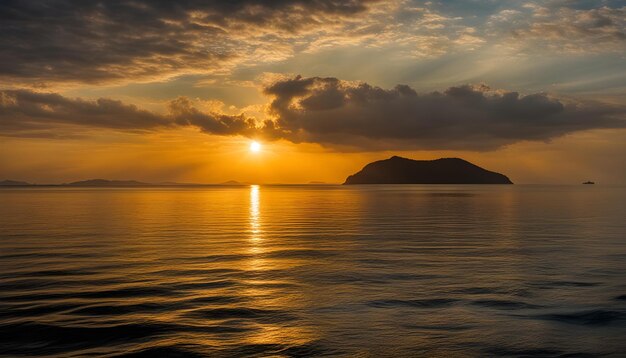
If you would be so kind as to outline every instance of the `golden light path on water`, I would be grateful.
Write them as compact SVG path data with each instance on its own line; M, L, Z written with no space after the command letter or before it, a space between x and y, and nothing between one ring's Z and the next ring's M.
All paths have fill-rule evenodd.
M249 220L250 231L248 252L249 256L247 271L252 274L247 286L244 290L244 295L250 298L255 304L255 308L270 311L274 310L278 311L290 306L294 310L302 309L301 305L303 301L302 293L289 289L280 288L280 286L295 284L283 275L274 276L273 271L279 272L289 269L292 264L288 262L284 263L279 260L266 257L271 253L271 249L265 241L261 217L261 189L259 185L250 185ZM273 344L277 342L285 342L291 345L305 345L313 341L315 336L309 327L297 324L290 324L281 319L277 319L276 322L269 322L261 324L255 332L248 337L249 343L258 345Z
M250 229L251 235L250 239L253 243L259 241L261 232L259 213L260 215L259 196L259 185L250 185L250 206L249 213ZM252 248L254 249L257 247L252 244Z

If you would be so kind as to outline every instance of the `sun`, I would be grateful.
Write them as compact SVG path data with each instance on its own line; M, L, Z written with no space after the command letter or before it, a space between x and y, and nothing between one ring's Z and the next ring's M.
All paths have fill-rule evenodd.
M255 141L254 141L250 143L250 147L249 148L251 152L256 153L260 152L261 148L261 144Z

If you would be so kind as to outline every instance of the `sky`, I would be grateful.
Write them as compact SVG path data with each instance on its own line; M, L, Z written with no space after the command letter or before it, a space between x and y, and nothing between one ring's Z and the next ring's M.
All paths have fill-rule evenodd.
M402 0L304 0L162 1L4 0L0 4L0 178L39 183L60 183L95 178L160 182L218 183L233 180L254 183L307 183L313 181L339 183L371 161L398 155L415 159L461 157L487 169L504 173L515 183L578 184L589 179L604 184L626 184L626 0L504 0L424 1ZM252 140L263 146L258 153L249 151Z

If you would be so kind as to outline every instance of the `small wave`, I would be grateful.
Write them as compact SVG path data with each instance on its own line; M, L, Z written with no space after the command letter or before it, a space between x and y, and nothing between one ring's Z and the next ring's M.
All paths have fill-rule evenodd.
M154 323L130 324L124 324L108 326L66 326L38 323L16 323L0 325L0 346L4 354L15 355L39 355L56 354L90 348L132 343L140 341L144 342L155 338L175 334L181 332L194 332L221 335L228 333L240 333L250 330L242 327L235 327L222 324L209 326L205 325L199 326L176 324Z
M238 284L238 283L232 280L217 280L215 281L211 281L189 282L181 283L174 285L170 285L170 289L175 290L185 290L204 289L221 288L234 286Z
M70 294L54 293L33 293L31 294L24 294L14 295L2 296L2 300L5 302L33 302L54 300L61 299L68 299L74 297Z
M245 299L244 297L230 296L199 296L201 297L189 298L184 301L185 305L192 306L198 304L225 304L236 303L244 301Z
M233 319L249 319L269 323L289 321L297 318L283 311L275 310L270 310L247 308L211 308L209 309L199 309L187 312L184 316L196 318L216 320Z
M96 291L80 292L67 295L71 297L86 298L115 298L142 297L165 296L169 296L176 295L176 291L171 288L166 286L162 287L156 286L149 287L143 286L135 286L131 287L126 287L117 289Z
M535 305L517 301L499 300L478 300L471 302L471 304L479 306L492 308L509 310L524 309L534 309L541 308L544 306Z
M31 302L68 299L90 299L113 298L130 298L143 297L166 296L175 296L181 293L166 284L161 286L153 286L149 287L143 286L132 286L113 289L75 292L45 293L35 292L24 294L2 296L2 301L15 302Z
M139 303L141 304L119 305L98 305L79 308L66 312L74 315L97 316L112 316L142 312L160 312L171 308L171 305L152 303Z
M391 273L389 274L381 274L381 278L385 280L410 281L417 280L429 280L443 277L441 275L427 274L420 274L398 273Z
M192 276L212 276L216 275L220 276L224 275L241 274L246 272L242 270L221 268L214 269L169 269L156 271L151 273L160 276L169 276L174 277L183 276L187 277Z
M173 330L171 326L159 324L126 324L113 326L99 327L76 326L72 327L39 323L18 323L16 324L8 324L0 326L0 345L6 353L15 355L20 354L36 354L40 355L46 353L51 354L83 348L95 347L114 342L127 342L137 339L142 339Z
M336 256L336 253L328 251L318 250L295 249L293 250L282 250L278 251L270 252L264 255L265 257L270 258L297 258L304 259L309 258L313 259L326 258Z
M452 192L444 192L440 193L434 192L432 193L428 193L424 194L427 196L436 197L467 197L467 198L476 196L477 195L472 193Z
M0 260L28 259L34 260L36 259L57 258L61 257L66 258L78 258L93 257L97 255L78 253L58 253L36 252L29 252L27 253L22 253L6 254L0 255Z
M169 357L173 358L184 357L196 358L205 357L205 355L201 353L196 353L191 349L184 346L172 345L173 346L153 347L148 348L135 352L128 353L112 356L115 357L136 358L140 358L147 357L145 358L160 357Z
M402 326L407 329L413 330L417 329L418 330L443 331L448 331L453 332L469 330L476 327L472 325L466 325L444 324L435 324L421 325L407 324Z
M593 282L571 281L536 281L538 282L533 282L528 285L543 289L553 289L559 287L592 287L597 286L601 283Z
M522 297L531 297L531 291L525 289L515 288L500 288L478 287L469 287L452 291L452 293L458 294L477 295L489 295L500 294L517 296Z
M587 357L592 357L597 356L584 353L567 353L559 350L546 348L541 348L527 349L521 348L499 347L491 347L484 350L490 356L519 357L540 357L551 358L578 357L582 358Z
M9 308L0 310L0 318L8 319L20 317L37 317L53 313L57 313L77 308L77 305L69 304L46 304L44 305L36 305L32 306L20 307L10 306Z
M225 355L234 357L245 356L274 356L297 357L307 357L320 356L337 355L339 352L327 349L320 344L314 343L308 343L301 345L264 344L245 344L233 349L224 352Z
M12 274L17 277L30 277L28 278L37 277L53 277L76 276L89 276L97 274L98 272L84 269L76 270L69 270L71 269L64 270L58 269L60 270L49 270L31 271Z
M372 301L367 303L368 306L380 308L389 308L401 306L407 307L430 308L437 308L442 307L449 306L453 304L459 300L453 299L437 298L435 299L404 300L391 299L383 300L378 300Z
M243 260L250 257L250 255L244 254L226 254L222 255L216 255L200 256L182 257L178 257L172 258L168 261L188 263L191 262L204 262L202 263L211 262L229 262L234 261Z
M591 311L585 311L569 313L549 314L537 316L538 318L548 320L572 324L592 326L598 326L609 325L617 321L620 321L626 319L626 315L622 312L606 310L593 310Z
M46 289L50 288L54 289L59 287L68 288L80 288L86 285L93 285L94 281L86 277L79 279L71 279L67 280L44 278L27 278L11 280L0 280L0 286L2 290L0 297L8 293L20 293L20 295L27 295L40 293ZM108 278L106 279L97 279L97 285L101 287L106 285L109 286L124 284L123 279Z
M237 346L211 347L191 345L182 345L178 344L174 345L146 348L139 351L113 356L118 358L169 357L177 358L180 357L192 357L190 358L211 356L226 357L251 356L255 357L260 356L310 357L317 356L326 356L339 354L340 352L328 349L317 343L313 342L300 345L266 344L242 344Z
M470 287L468 288L464 288L455 290L454 293L467 294L475 295L486 294L492 294L499 293L499 290L493 289L494 288L478 287Z

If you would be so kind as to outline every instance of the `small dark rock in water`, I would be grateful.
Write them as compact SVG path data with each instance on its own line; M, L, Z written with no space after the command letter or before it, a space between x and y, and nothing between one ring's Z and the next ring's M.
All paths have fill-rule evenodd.
M415 160L394 156L386 160L377 161L367 165L359 172L348 177L344 184L512 184L508 177L502 174L489 171L459 158L443 158L435 160Z
M585 181L587 182L583 182L583 184L595 184L595 182L591 181Z

